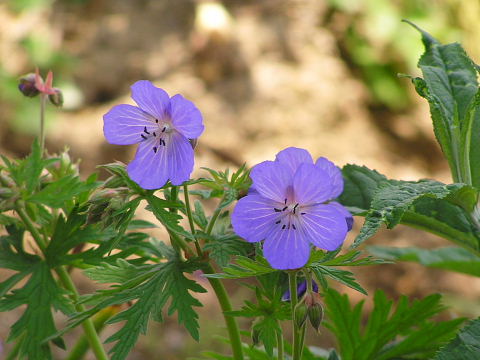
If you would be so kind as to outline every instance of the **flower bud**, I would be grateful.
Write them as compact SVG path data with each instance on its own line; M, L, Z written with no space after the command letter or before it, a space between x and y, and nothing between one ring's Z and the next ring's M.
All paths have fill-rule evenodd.
M303 301L299 303L295 306L294 313L294 320L298 328L301 328L304 324L306 320L307 316L307 310L308 310L306 305Z
M307 307L307 313L310 323L314 329L318 332L323 318L323 312L324 314L323 308L321 304L320 295L317 293L309 293L305 298L305 303Z
M60 89L56 88L53 88L54 93L53 94L49 94L48 97L51 103L56 106L58 107L62 107L63 103L63 95Z
M19 83L18 87L20 91L24 95L28 97L34 97L39 94L39 92L35 85L35 74L31 73L30 73L23 76L19 79Z

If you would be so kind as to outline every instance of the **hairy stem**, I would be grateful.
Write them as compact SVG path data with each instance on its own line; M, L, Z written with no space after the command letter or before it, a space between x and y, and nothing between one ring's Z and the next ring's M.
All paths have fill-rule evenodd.
M96 332L91 319L87 319L82 324L84 331L98 360L108 360L107 355ZM21 202L17 202L16 206L16 210L19 216L41 250L44 253L47 247L47 242L41 235L28 216ZM77 304L79 297L78 292L70 276L67 271L63 266L58 266L55 270L61 282L66 289L70 291L70 297L75 304L75 308L79 313L85 310L82 304Z
M214 291L221 307L227 328L233 353L233 358L236 360L244 360L242 346L239 329L236 318L226 313L232 311L232 306L229 298L225 288L222 282L218 279L212 278L207 278ZM209 274L213 274L216 272L210 264L206 264L204 269L204 273Z
M195 235L195 227L193 217L192 215L190 202L189 197L188 187L187 185L183 185L186 210L190 228L192 235L193 235L195 244L196 250L199 256L202 254L202 250L198 241L198 240Z
M293 339L292 360L301 360L300 354L301 350L301 343L300 345L301 336L300 331L294 318L295 310L298 302L297 285L297 271L291 271L288 273L289 281L290 299L291 305L292 323L293 335Z
M87 337L84 332L72 349L68 356L67 356L66 360L79 360L83 359L89 347L89 342ZM93 322L95 329L98 333L105 327L106 321L118 312L119 310L117 307L111 306L102 310L93 317Z
M42 158L44 154L45 142L45 109L46 101L48 96L43 93L40 93L40 151Z

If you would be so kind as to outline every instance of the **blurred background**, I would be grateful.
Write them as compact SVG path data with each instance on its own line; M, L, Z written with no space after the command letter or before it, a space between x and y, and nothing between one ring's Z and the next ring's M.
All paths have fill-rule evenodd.
M54 71L54 86L62 89L65 100L64 109L48 108L47 148L53 153L69 146L73 158L80 159L83 176L95 171L97 165L118 160L126 162L133 158L135 148L109 145L102 136L102 115L117 103L131 103L128 86L140 79L149 79L172 95L180 93L194 102L203 113L206 129L196 150L196 170L205 165L213 169L234 168L245 162L249 165L268 159L287 146L305 147L316 157L325 156L341 166L347 163L363 164L393 178L408 180L431 177L449 183L449 172L432 132L427 104L416 95L409 81L398 77L398 73L420 75L416 63L423 50L419 34L400 19L410 19L443 42L459 41L475 61L480 63L480 0L229 0L219 1L164 0L0 0L0 153L14 157L25 157L38 130L38 98L26 99L17 90L18 77L39 67L43 74L50 70ZM444 293L454 315L479 316L480 279L425 268L412 264L402 264L355 270L361 284L370 292L382 287L393 298L402 293L415 297L434 292ZM206 305L200 310L201 342L197 345L171 317L164 324L151 326L148 336L142 337L129 359L186 359L212 347L220 351L226 347L214 335L226 335L215 298L206 293L202 300ZM449 244L441 239L400 226L393 231L381 231L370 243L398 246L436 247ZM4 339L18 314L0 314L0 338ZM249 295L248 289L228 283L237 307ZM333 346L332 340L325 331L321 337L312 337L308 343L326 347ZM82 291L91 291L93 286L78 273ZM358 217L351 238L357 233L363 220ZM357 301L364 297L342 288ZM194 175L207 175L198 169ZM242 327L249 330L248 320Z

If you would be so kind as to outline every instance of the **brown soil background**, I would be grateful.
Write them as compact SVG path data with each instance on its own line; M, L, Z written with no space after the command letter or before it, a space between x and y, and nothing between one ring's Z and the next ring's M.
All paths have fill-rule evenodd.
M180 93L195 102L203 114L206 128L197 148L195 175L207 175L199 168L205 166L216 169L233 168L245 162L249 165L268 159L287 146L306 147L315 157L326 156L340 166L349 163L366 165L392 178L411 180L430 178L450 182L449 171L433 136L427 106L411 91L411 106L406 110L393 112L373 104L370 93L342 53L337 35L346 20L340 16L326 27L327 8L322 1L224 1L230 15L227 24L216 31L204 28L198 20L199 2L174 0L155 1L100 0L81 3L55 2L54 6L22 15L12 14L8 7L0 4L0 58L4 67L17 74L30 71L28 60L17 45L21 34L33 30L47 34L52 44L77 58L70 74L78 92L65 91L66 103L78 103L55 113L55 119L49 123L47 146L52 153L69 146L73 158L80 158L82 174L90 174L97 165L118 160L128 162L134 155L135 148L109 145L102 136L102 115L117 103L130 103L129 86L138 79L149 79L172 94ZM354 270L360 283L371 293L377 288L385 289L392 298L404 294L413 297L439 292L446 294L446 301L454 306L451 315L479 315L480 279L426 268L413 264L378 266ZM213 348L225 350L214 334L226 335L214 296L208 294L201 297L206 307L199 309L202 340L197 345L171 317L163 324L151 325L147 336L142 337L129 359L183 359ZM449 242L434 236L401 226L392 231L381 231L369 244L428 247L447 246ZM23 156L28 152L32 136L15 130L7 121L8 113L4 112L0 117L0 151L11 156ZM0 338L5 339L18 313L0 313ZM247 289L229 283L237 307L249 296ZM320 337L310 336L309 344L326 347L333 346L332 339L326 334ZM81 292L91 291L94 287L78 272ZM358 232L363 219L357 218L351 238ZM342 288L356 301L365 297ZM102 335L104 339L113 332L110 328ZM60 359L65 355L59 351L56 356ZM413 31L404 25L401 31ZM0 281L7 275L0 272ZM67 337L67 344L75 340ZM248 321L242 327L248 329Z

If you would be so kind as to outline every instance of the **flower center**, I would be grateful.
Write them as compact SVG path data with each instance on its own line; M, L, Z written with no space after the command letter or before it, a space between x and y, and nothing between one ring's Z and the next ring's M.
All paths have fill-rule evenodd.
M152 126L145 126L142 133L140 135L143 141L145 141L154 138L153 143L153 150L155 154L158 150L159 146L166 146L170 138L169 134L173 132L174 128L170 120L163 120L155 119L155 124L152 124Z
M305 215L306 213L301 211L302 206L296 202L292 202L288 203L288 199L285 197L283 206L272 208L276 213L280 213L278 220L274 223L281 226L282 230L289 229L297 230L297 226L294 224L299 222L299 215Z

